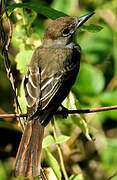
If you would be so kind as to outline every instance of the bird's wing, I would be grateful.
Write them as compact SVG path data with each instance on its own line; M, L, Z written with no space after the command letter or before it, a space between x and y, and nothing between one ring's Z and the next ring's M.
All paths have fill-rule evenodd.
M40 96L41 92L40 94L40 84L39 80L40 78L39 71L32 74L30 68L29 68L25 77L24 82L24 88L25 92L26 104L28 108L30 108L34 106L34 105L37 101Z
M49 103L53 97L60 87L61 84L57 76L57 78L53 76L51 77L46 77L45 79L41 80L41 73L37 72L39 73L32 74L28 69L28 77L26 74L24 82L25 90L25 95L27 107L30 108L36 105L38 109L43 110ZM59 77L60 79L60 76Z
M26 75L25 78L24 83L25 95L27 107L31 111L31 115L35 114L38 111L36 110L41 110L45 109L55 95L58 91L61 86L61 80L62 76L59 70L61 68L55 67L59 65L55 63L54 65L52 70L51 68L52 68L51 62L52 63L54 62L53 56L51 56L51 60L52 61L47 64L42 65L41 60L41 55L39 55L39 51L37 56L36 52L37 53L36 51L33 56L33 63L31 59L31 62ZM38 58L38 62L37 60ZM54 68L54 72L53 70Z

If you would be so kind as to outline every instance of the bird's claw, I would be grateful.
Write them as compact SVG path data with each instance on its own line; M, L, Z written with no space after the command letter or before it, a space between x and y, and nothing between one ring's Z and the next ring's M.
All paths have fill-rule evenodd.
M63 118L67 118L69 113L68 114L68 109L66 108L62 105L61 106L62 110L61 110Z

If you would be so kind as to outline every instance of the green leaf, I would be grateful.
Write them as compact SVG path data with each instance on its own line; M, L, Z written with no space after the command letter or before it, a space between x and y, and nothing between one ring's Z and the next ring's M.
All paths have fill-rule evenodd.
M81 130L84 134L88 140L91 140L91 137L90 137L88 125L85 119L85 115L83 114L78 115L80 114L73 114L70 116L67 117L72 119L72 123L73 121ZM71 93L69 95L64 102L64 104L66 103L65 108L66 107L69 109L71 109L76 110L80 108L80 105L78 101L74 95L75 94ZM68 103L68 106L66 106L67 105Z
M111 56L113 56L113 40L112 42L113 33L112 29L105 25L103 30L97 33L93 33L89 35L91 36L87 36L87 33L84 33L80 36L78 36L78 41L79 43L82 48L82 52L85 56L85 59L88 60L89 63L97 64L101 64L101 67L105 67L105 59L108 63L109 61L108 66L106 64L106 67L108 67L107 73L108 71L109 75L111 70L112 72L113 67L113 63L111 63Z
M106 91L99 96L99 100L100 100L102 104L110 106L113 105L117 105L117 90L111 91L107 90L109 91Z
M104 28L98 25L91 24L87 26L86 25L82 25L80 29L83 31L88 31L94 33L95 33L100 31Z
M27 111L25 100L24 86L24 81L21 82L23 83L21 83L19 92L18 101L20 105L22 112L23 113L25 114Z
M21 3L13 4L9 6L8 5L8 9L11 13L15 8L26 8L31 9L40 14L54 20L54 19L64 16L69 16L67 15L62 12L58 11L46 6L41 5L34 3L29 2L27 3Z
M91 137L90 137L88 125L86 121L81 117L82 118L78 119L77 115L73 115L73 119L72 117L74 123L79 126L79 127L82 131L84 135L85 135L87 139L91 141Z
M110 90L106 91L99 96L98 97L99 100L103 107L104 106L112 106L117 105L117 91L116 90L112 91L108 91ZM117 120L117 110L110 110L112 111L108 111L102 112L106 119L106 117L107 117Z
M45 180L45 177L46 176L46 179L47 180L58 180L58 179L55 174L52 168L50 167L46 168L44 168L44 174L46 175L44 176L42 176L43 178L41 179ZM39 180L38 176L35 180Z
M50 135L48 135L48 136L44 138L42 143L42 147L45 148L51 145L52 144L56 143L55 142L54 138Z
M17 67L17 71L18 70L23 74L25 75L27 70L27 68L30 62L33 52L32 50L23 50L19 52L16 57L15 60L17 64L16 69Z
M75 4L76 0L64 0L64 1L63 3L63 0L58 0L60 1L54 0L53 0L51 4L51 7L54 9L59 10L67 14L72 14L73 10L74 12ZM62 4L64 3L65 5Z
M101 155L102 162L104 170L108 172L108 174L110 174L115 171L116 171L117 153L117 140L115 139L107 139L107 145L102 152Z
M61 180L61 176L62 178L61 174L60 167L58 163L54 157L48 150L47 148L45 149L44 149L46 157L45 160L46 158L47 163L53 170L58 179L59 180Z
M37 13L36 12L32 10L30 13L24 9L23 14L24 27L26 30L27 36L31 37L29 36L31 36L31 32L32 28L31 29L32 24L36 18L37 17Z
M84 180L84 179L82 174L77 175L79 174L74 174L70 176L69 180Z
M73 93L74 91L77 96L78 93L88 95L96 95L100 93L104 88L105 82L104 76L103 76L102 72L93 66L89 64L82 63L81 65L79 74L75 84L73 87Z
M7 178L6 172L3 166L2 165L1 160L0 163L0 179L2 180L6 180Z
M59 144L60 144L70 139L70 137L68 136L62 135L58 137L57 136L56 143Z
M86 115L82 114L77 115L79 114L75 114L74 113L73 118L74 123L78 125L88 140L92 140L91 139L89 132L89 128L85 118L85 116ZM72 108L77 110L78 109L80 108L80 105L78 101L73 94L71 94L71 98L70 96L72 103Z

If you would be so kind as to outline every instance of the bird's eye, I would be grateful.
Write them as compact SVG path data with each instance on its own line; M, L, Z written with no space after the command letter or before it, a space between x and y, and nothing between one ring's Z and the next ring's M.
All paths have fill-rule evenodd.
M70 32L69 28L65 28L62 32L63 36L67 36L71 33Z

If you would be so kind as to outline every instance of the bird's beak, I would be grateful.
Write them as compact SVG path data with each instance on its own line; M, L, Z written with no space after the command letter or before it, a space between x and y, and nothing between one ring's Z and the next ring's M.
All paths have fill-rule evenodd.
M91 13L89 13L86 15L79 17L78 20L77 28L84 24L93 14L96 14L93 12Z

